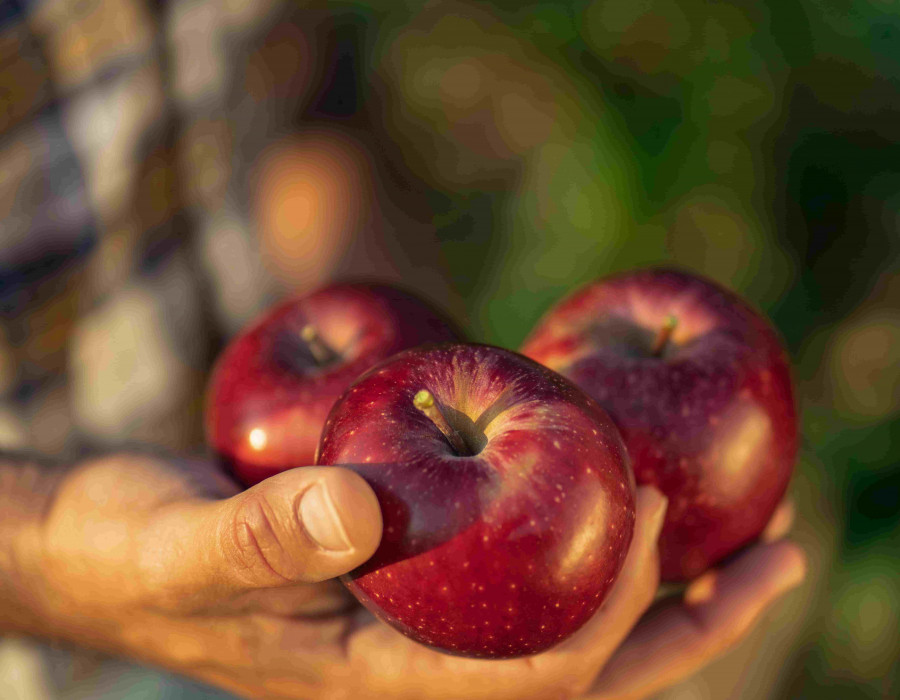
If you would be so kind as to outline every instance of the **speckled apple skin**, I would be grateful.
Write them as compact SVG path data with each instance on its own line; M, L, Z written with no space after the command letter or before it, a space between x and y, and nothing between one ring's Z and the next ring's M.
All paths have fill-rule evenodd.
M360 379L336 404L325 425L317 463L352 467L373 486L383 510L384 528L380 547L367 563L343 579L348 588L376 616L409 637L437 649L459 655L490 658L515 657L544 651L578 630L599 607L620 570L632 536L634 521L634 481L621 437L605 412L587 395L559 375L515 353L490 346L451 344L414 349L395 356ZM459 410L487 440L482 451L473 456L458 456L436 426L413 406L413 396L421 389L428 389L446 415Z
M670 498L660 542L662 577L670 581L691 579L759 536L785 493L797 455L798 427L788 360L777 335L765 319L734 294L708 280L676 269L648 269L601 279L578 290L547 313L521 348L523 353L573 380L608 411L624 437L638 484L653 484ZM662 357L653 357L650 351L655 336L671 314L679 322Z
M312 465L324 422L336 399L365 371L396 352L424 343L460 339L456 331L431 306L407 293L386 285L364 284L342 284L325 287L306 296L290 299L274 307L228 345L216 363L207 391L205 424L208 443L217 453L224 468L246 487L287 469ZM319 368L299 332L306 324L312 324L326 343L342 355L335 363Z

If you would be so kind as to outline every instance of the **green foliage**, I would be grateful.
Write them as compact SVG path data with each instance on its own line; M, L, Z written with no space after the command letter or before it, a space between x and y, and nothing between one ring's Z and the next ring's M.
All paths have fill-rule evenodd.
M581 282L625 267L662 262L686 265L740 290L769 314L784 336L796 365L800 403L806 417L801 479L830 503L822 512L799 513L816 525L820 546L829 553L829 594L809 616L807 645L790 660L784 697L849 698L896 697L900 692L900 637L880 636L879 614L896 624L900 498L898 401L865 411L839 400L840 391L892 382L890 368L900 357L887 340L881 360L853 338L889 338L900 325L900 230L900 18L889 3L635 1L601 0L591 2L494 3L490 6L451 2L422 4L421 11L390 15L380 27L371 65L405 107L393 135L423 154L417 168L433 189L434 222L456 286L468 302L477 338L515 347L546 308ZM448 87L442 80L463 63L468 81Z

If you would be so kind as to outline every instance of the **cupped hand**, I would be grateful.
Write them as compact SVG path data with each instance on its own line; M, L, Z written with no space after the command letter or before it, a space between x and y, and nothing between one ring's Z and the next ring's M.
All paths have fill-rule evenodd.
M607 601L586 626L558 647L538 656L503 661L456 658L418 645L370 617L333 579L363 563L375 550L381 535L381 514L373 493L357 474L330 466L288 471L243 492L210 465L129 455L108 458L81 466L64 480L45 519L38 544L42 583L32 594L46 621L48 635L140 659L254 698L489 698L493 700L541 698L641 698L696 671L742 637L769 602L802 577L804 560L798 550L788 543L757 545L727 566L692 583L682 601L668 601L645 616L659 589L657 542L666 500L652 488L638 489L636 531L623 570Z
M686 679L726 653L745 639L770 605L803 581L806 573L806 558L801 549L791 542L783 541L793 524L794 508L791 499L786 499L775 512L758 543L717 569L707 572L688 584L683 594L666 596L654 603L611 657L585 697L591 700L639 700Z
M604 605L582 629L560 645L538 656L502 661L473 660L439 654L414 643L385 626L376 624L355 631L347 638L347 658L363 682L349 697L506 699L555 698L644 698L689 676L741 641L773 600L800 582L805 572L805 557L795 545L785 542L773 543L789 530L793 511L789 502L779 508L763 538L765 543L752 547L722 569L708 573L691 584L683 595L656 602L659 589L658 537L665 515L666 499L652 487L638 488L635 533L623 569Z
M312 697L324 678L325 666L318 661L331 642L345 634L350 618L342 614L356 602L334 578L362 564L376 549L381 537L381 512L373 492L360 476L343 468L312 467L284 472L244 492L211 464L128 454L112 456L78 466L63 478L31 546L32 569L38 571L30 600L43 620L42 634L148 662L257 697L270 697L269 684L288 684L288 697ZM286 664L284 651L291 649L296 657Z

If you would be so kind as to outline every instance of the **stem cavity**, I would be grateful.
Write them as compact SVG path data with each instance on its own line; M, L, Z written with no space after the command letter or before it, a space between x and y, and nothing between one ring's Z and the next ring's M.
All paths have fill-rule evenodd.
M656 357L660 357L663 353L670 339L673 332L678 324L678 320L675 316L671 315L666 318L663 325L658 332L651 349L652 356Z
M433 422L436 426L447 439L452 447L459 456L471 456L472 452L458 432L451 426L435 403L433 395L425 388L417 392L413 400L414 406Z
M301 329L300 334L302 339L307 345L318 366L323 366L331 363L337 360L339 356L329 345L325 343L313 325L307 324Z

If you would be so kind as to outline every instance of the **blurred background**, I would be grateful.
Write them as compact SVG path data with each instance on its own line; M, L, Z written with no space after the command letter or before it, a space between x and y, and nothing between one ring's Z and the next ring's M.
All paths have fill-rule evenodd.
M889 0L800 1L598 0L594 2L345 2L315 3L225 0L1 0L0 5L0 449L32 450L68 459L134 442L202 452L201 400L209 367L224 342L276 298L348 276L394 280L425 295L464 323L472 339L516 348L538 317L567 291L599 275L661 261L693 269L736 289L767 313L781 331L795 363L804 439L792 492L798 506L796 537L811 558L811 580L777 606L751 640L695 678L661 695L665 700L739 698L900 698L900 275L900 5ZM4 698L218 698L226 695L122 661L10 639L0 642L0 694Z

